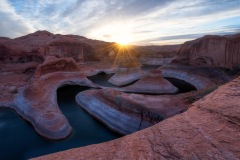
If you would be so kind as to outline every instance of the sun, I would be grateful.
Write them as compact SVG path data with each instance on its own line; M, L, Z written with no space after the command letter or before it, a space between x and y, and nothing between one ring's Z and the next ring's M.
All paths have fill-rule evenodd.
M121 45L127 45L131 43L132 39L130 35L128 34L123 34L119 35L113 35L112 37L113 41Z
M90 37L94 39L97 39L109 42L115 42L121 45L128 45L132 44L136 41L133 32L133 26L135 26L131 23L130 22L126 23L110 23L110 24L99 27L98 27L90 32L88 37Z
M121 36L119 36L113 37L113 40L117 43L121 45L127 45L131 42L131 38L130 40L129 36L123 35Z

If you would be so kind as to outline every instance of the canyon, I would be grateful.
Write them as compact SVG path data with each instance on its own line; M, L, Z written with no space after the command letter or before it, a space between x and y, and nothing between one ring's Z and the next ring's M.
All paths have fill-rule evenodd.
M47 31L39 31L22 37L12 39L1 37L0 42L0 107L9 108L13 110L25 120L29 122L40 137L60 141L66 139L73 134L73 129L68 120L59 108L57 100L57 90L62 87L72 85L92 88L78 93L75 98L76 104L93 117L115 132L126 136L112 141L64 151L36 158L41 159L135 159L236 159L240 158L239 152L240 140L239 134L240 90L240 34L225 36L206 36L180 45L166 46L131 46L131 54L134 58L129 57L119 58L119 45L113 42L106 42L88 39L82 36L53 34ZM151 70L144 68L148 65L152 66ZM103 78L101 84L96 80ZM114 63L117 58L118 63Z

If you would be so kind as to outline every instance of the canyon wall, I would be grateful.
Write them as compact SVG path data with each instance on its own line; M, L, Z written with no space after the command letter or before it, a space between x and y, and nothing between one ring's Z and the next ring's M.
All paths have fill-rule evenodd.
M178 53L179 58L180 57L177 61L181 63L185 63L193 65L202 66L209 66L225 68L231 69L240 67L240 34L235 34L237 35L225 36L214 36L210 35L191 41L189 41L183 44Z

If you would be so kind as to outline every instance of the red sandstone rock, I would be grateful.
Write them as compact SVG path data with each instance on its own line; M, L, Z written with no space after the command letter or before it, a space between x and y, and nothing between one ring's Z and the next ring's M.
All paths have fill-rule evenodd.
M34 127L37 132L41 135L50 139L60 139L65 138L71 134L71 127L68 122L68 121L62 113L59 108L57 103L56 90L60 87L66 85L78 85L83 86L98 87L93 84L84 76L78 72L56 72L54 73L50 73L37 78L32 79L32 81L22 88L19 91L10 105L5 107L10 107L13 109L26 120L30 122Z
M227 36L210 36L210 35L191 41L185 42L182 46L179 51L179 56L182 58L178 61L180 62L182 60L190 64L199 66L200 65L219 67L228 68L239 68L240 64L240 34L235 34L237 35Z
M187 97L190 97L197 93L196 92L177 95L173 95L153 96L147 95L129 94L120 92L113 89L104 89L100 90L90 90L81 92L76 96L76 100L79 105L93 116L100 120L105 124L111 129L119 133L123 134L127 134L132 133L150 126L162 120L183 112L188 108L189 103Z
M121 86L126 85L139 79L140 79L140 76L141 78L143 73L140 67L134 67L132 68L118 68L117 74L116 72L108 81L110 83L117 86Z
M4 51L4 53L5 53L16 59L20 57L28 55L35 56L44 57L48 55L52 55L60 57L73 57L75 60L80 61L87 61L96 60L96 58L93 52L91 47L86 43L85 44L86 39L85 37L77 36L72 36L56 34L56 35L46 31L38 31L36 32L28 35L13 39L8 39L0 38L0 51ZM1 60L2 58L2 54L0 58Z
M35 160L49 160L60 159L64 160L73 159L227 159L236 160L240 159L240 111L240 104L239 100L240 92L240 76L238 78L227 84L219 88L215 91L197 102L187 111L179 115L172 117L157 124L151 127L124 137L109 142L72 149L35 158Z
M50 57L52 58L47 58L44 63L39 65L36 70L35 72L35 76L38 77L42 76L42 75L50 73L62 71L61 72L67 71L69 72L76 71L80 71L80 69L73 58L56 58Z
M181 45L166 45L162 46L136 46L134 49L134 54L137 58L138 60L141 64L154 65L162 65L171 63L175 58L176 54L177 55L179 48L180 50Z
M170 83L170 82L163 78L160 70L153 70L153 71L145 73L145 76L142 76L138 81L131 85L120 89L122 90L120 91L128 92L141 93L160 94L175 93L179 90L174 86Z
M142 77L141 79L132 85L122 88L121 91L130 92L139 93L160 94L175 93L179 90L168 81L162 77Z

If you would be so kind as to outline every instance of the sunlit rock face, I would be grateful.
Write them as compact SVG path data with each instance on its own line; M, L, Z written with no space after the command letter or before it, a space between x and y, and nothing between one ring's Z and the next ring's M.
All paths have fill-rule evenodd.
M227 68L231 69L232 68L238 68L240 65L240 34L235 34L237 35L225 36L205 36L201 38L191 41L184 43L181 48L179 52L179 56L182 58L177 62L184 62L192 65L203 66L210 66Z

